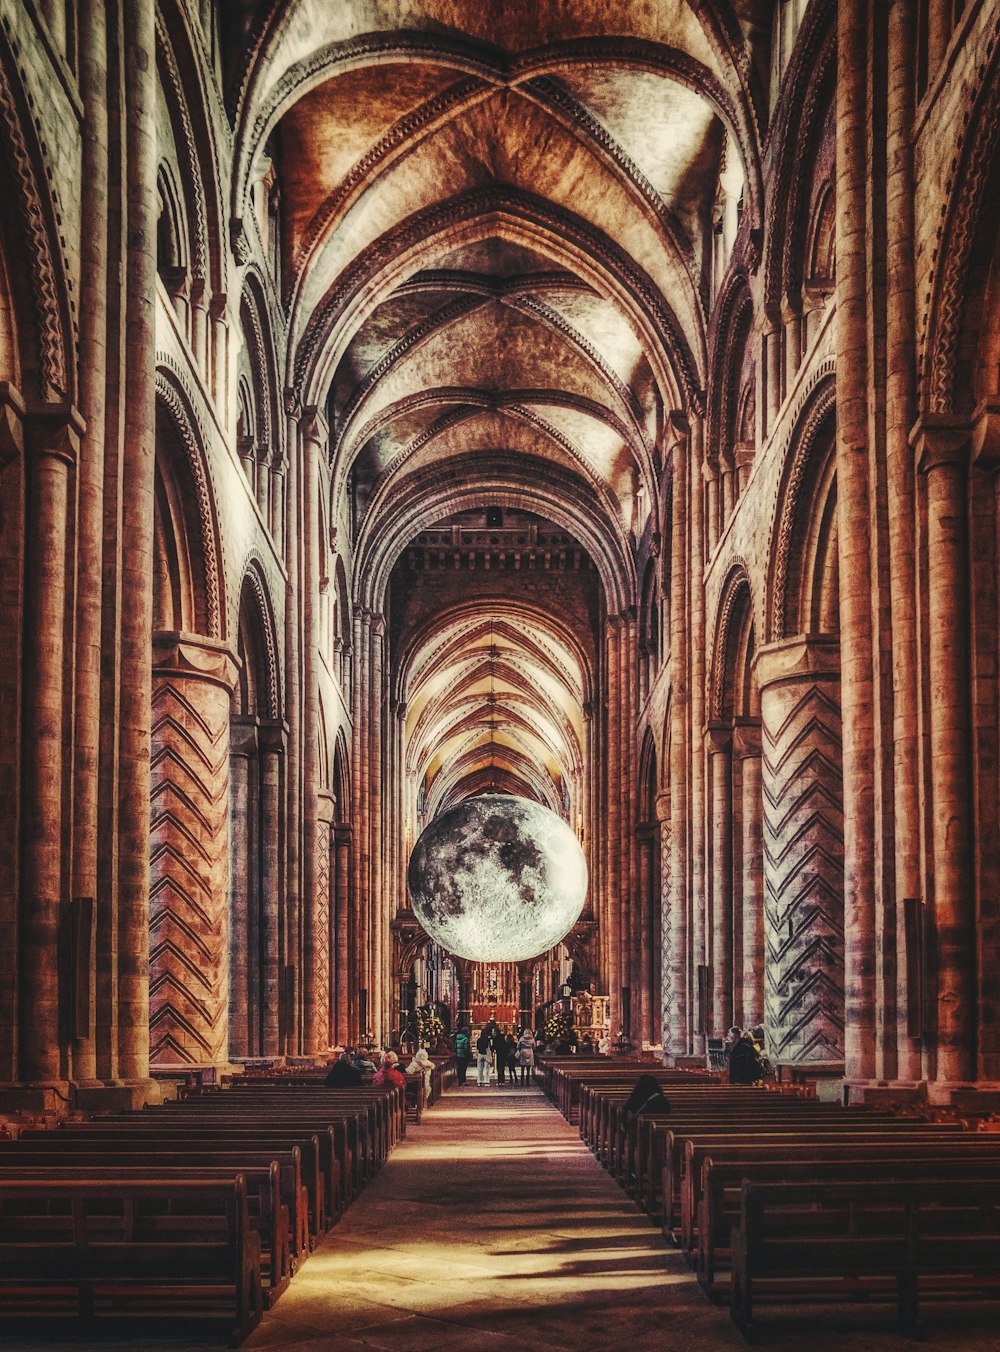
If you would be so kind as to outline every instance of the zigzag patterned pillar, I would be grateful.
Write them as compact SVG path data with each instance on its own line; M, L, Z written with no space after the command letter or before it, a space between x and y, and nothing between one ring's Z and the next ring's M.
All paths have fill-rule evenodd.
M228 815L231 694L236 674L236 661L227 647L212 640L162 632L154 639L151 769L150 920L150 1060L158 1065L220 1066L228 1061L229 869Z
M761 648L757 660L762 716L764 820L764 863L766 951L765 1022L769 1054L776 1063L843 1060L844 1052L844 856L839 647L837 639L800 636Z

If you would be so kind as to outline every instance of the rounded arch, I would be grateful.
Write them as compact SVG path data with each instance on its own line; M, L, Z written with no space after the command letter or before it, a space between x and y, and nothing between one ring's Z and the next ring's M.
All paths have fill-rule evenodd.
M69 270L61 241L60 211L51 178L50 159L37 131L38 124L27 99L24 79L6 28L0 27L0 163L8 195L6 207L0 214L0 234L7 286L6 338L17 358L13 364L21 390L30 400L77 402L76 354L77 323Z
M270 55L278 45L289 11L270 14L248 45L238 82L231 89L236 121L232 214L239 218L247 194L249 177L255 156L282 117L299 98L339 73L376 63L419 62L436 65L494 86L498 81L515 85L548 77L558 79L562 72L599 61L618 69L643 71L672 79L704 98L738 144L748 184L749 205L755 228L760 227L763 198L757 108L762 99L758 80L746 79L748 69L742 55L742 40L735 28L725 39L714 14L704 23L723 73L722 77L686 51L648 37L626 36L574 37L534 49L514 57L474 39L438 31L371 32L327 44L287 68L269 89L264 88Z
M726 722L742 718L759 719L759 694L751 673L756 646L753 596L748 573L743 560L733 563L724 583L717 612L710 685L709 716L712 722Z
M995 205L1000 194L1000 19L997 15L978 87L970 91L956 138L956 153L945 182L941 218L930 278L932 290L923 345L920 398L922 412L938 415L969 413L977 400L997 392L995 369L987 379L993 382L993 390L977 388L984 373L976 368L985 355L979 347L985 327L996 327L1000 304L996 276L999 254ZM996 360L1000 339L995 337L991 357Z
M774 166L769 216L766 221L763 257L763 300L768 312L776 316L784 297L800 298L807 251L806 238L810 217L812 175L804 170L813 164L823 135L825 116L832 100L836 75L835 0L814 0L805 13L785 76L778 114L769 132Z
M447 514L490 506L529 511L548 518L574 535L589 553L599 571L610 613L619 613L632 603L636 588L633 559L627 545L571 474L550 468L545 484L532 474L528 459L497 455L492 464L489 479L483 480L480 461L474 456L458 456L448 461L446 478L439 467L431 467L387 484L371 505L356 547L355 604L380 613L392 567L404 543Z
M266 292L261 276L255 266L249 265L246 271L240 297L240 319L251 382L251 390L255 414L255 434L262 453L273 454L280 451L280 441L283 422L279 409L279 381L277 355Z
M216 296L225 292L225 265L223 243L222 182L216 140L208 111L212 102L199 40L192 33L186 7L175 0L167 0L156 8L156 60L162 90L179 159L181 175L180 187L189 227L191 280L204 282Z
M769 555L771 562L767 634L768 642L801 632L834 633L839 629L835 458L836 406L832 361L824 362L802 398L784 452L784 469L777 494L777 508Z
M644 734L640 752L639 769L638 819L641 824L650 824L656 822L656 802L660 787L657 766L657 754L652 730L647 727Z
M237 646L241 667L236 693L241 706L239 713L255 714L268 719L279 719L281 707L277 634L268 586L258 563L252 559L245 570L240 589Z
M161 534L157 538L155 583L161 587L160 600L184 623L170 623L160 627L179 629L219 638L226 631L224 594L221 583L224 573L218 517L204 449L204 438L188 397L175 373L160 366L156 376L156 507Z
M640 334L659 385L674 406L702 410L702 375L705 364L703 335L695 335L693 348L672 310L650 277L611 239L579 217L533 194L503 185L490 185L435 204L399 221L354 258L312 310L290 355L290 382L305 405L322 403L343 347L373 306L402 282L422 269L441 251L497 235L542 252L616 301Z
M334 799L336 825L348 825L351 815L351 795L350 791L351 777L349 753L347 742L343 728L339 728L335 740L331 786Z

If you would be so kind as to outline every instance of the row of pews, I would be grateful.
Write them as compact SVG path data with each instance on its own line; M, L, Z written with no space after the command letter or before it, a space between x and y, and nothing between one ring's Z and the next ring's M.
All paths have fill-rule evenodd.
M178 1314L220 1324L234 1345L242 1342L286 1289L292 1276L369 1181L407 1130L406 1091L368 1087L330 1090L313 1077L260 1075L234 1081L231 1088L199 1091L158 1106L41 1129L24 1129L16 1140L0 1140L0 1314L9 1317L65 1316L75 1320L125 1316L177 1318Z
M573 1063L548 1061L543 1069L546 1091L608 1171L686 1257L708 1297L729 1302L732 1319L749 1339L755 1332L755 1309L762 1303L796 1304L819 1299L896 1299L901 1331L918 1333L920 1298L976 1299L1000 1295L1000 1134L972 1130L962 1121L933 1121L866 1107L847 1108L815 1099L808 1087L732 1086L708 1072L669 1070L645 1064L573 1059ZM668 1097L669 1112L625 1121L624 1107L640 1073L653 1073Z

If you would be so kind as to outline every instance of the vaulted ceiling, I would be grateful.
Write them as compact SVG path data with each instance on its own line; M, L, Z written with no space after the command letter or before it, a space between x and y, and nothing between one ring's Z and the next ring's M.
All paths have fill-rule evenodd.
M281 289L289 317L288 384L304 403L329 407L334 504L352 481L357 524L355 594L362 574L376 610L395 559L419 531L473 505L513 500L575 535L593 560L611 612L634 602L636 546L657 506L663 419L673 410L699 409L706 380L707 258L720 173L744 170L744 210L758 215L760 84L743 54L758 5L693 4L686 0L492 1L287 0L257 11L235 5L230 100L237 127L234 216L241 216L254 176L273 163L280 186ZM508 618L485 633L469 619L428 642L436 667L415 658L410 761L435 775L479 746L474 728L492 725L492 760L525 758L553 784L581 752L569 696L542 708L541 639L531 626Z

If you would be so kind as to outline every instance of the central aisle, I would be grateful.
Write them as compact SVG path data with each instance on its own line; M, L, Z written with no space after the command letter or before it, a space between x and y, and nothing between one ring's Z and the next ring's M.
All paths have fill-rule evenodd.
M596 1352L715 1352L747 1348L723 1308L704 1299L685 1264L598 1165L577 1134L538 1091L470 1085L450 1089L409 1135L302 1270L244 1347L293 1349L297 1352ZM893 1306L790 1311L766 1332L767 1352L884 1352L913 1346L896 1333ZM973 1329L957 1311L929 1319L923 1346L966 1352L995 1352L996 1340L981 1312Z
M651 1350L744 1347L725 1314L705 1303L684 1265L597 1164L576 1133L537 1090L469 1086L449 1090L408 1136L300 1274L246 1346L392 1350L398 1352L524 1349Z

